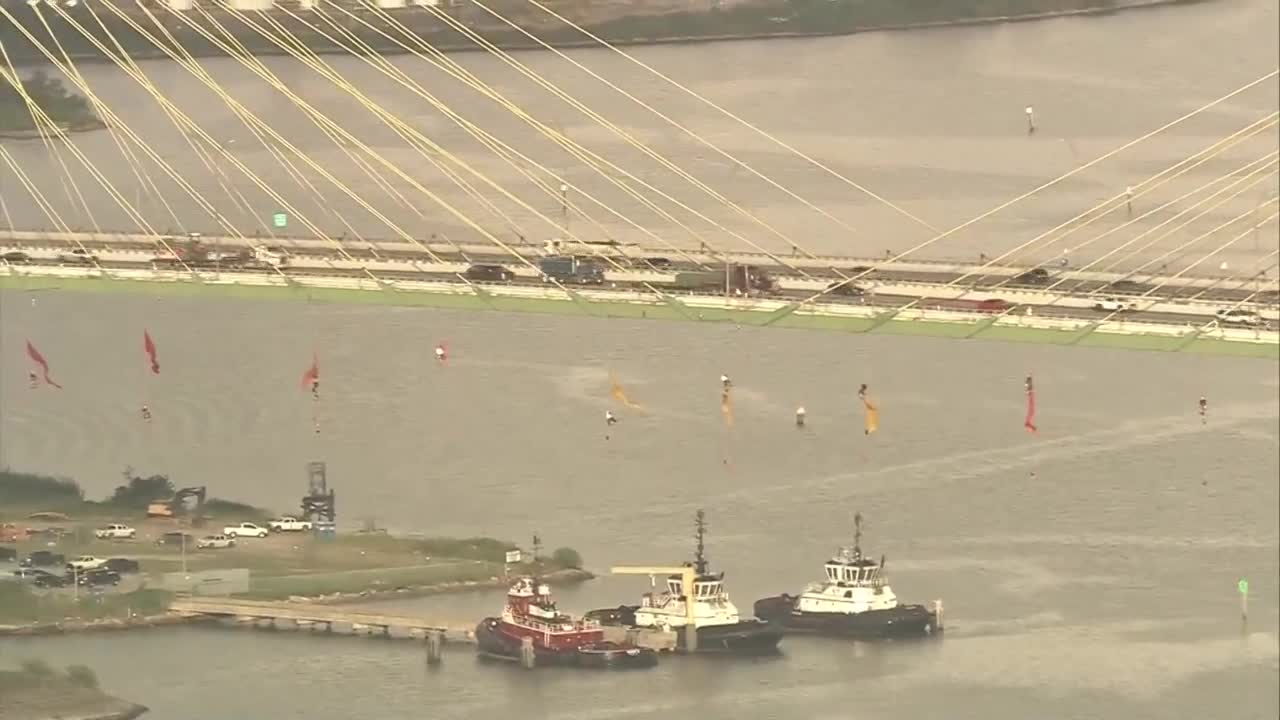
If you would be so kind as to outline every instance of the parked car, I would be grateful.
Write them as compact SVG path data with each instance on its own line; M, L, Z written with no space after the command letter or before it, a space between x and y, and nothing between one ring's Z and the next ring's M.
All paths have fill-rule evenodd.
M64 555L42 550L31 552L28 557L21 561L20 565L24 567L37 567L62 566L66 563Z
M135 573L139 572L140 568L138 561L132 559L122 558L110 558L104 563L103 568L120 574Z
M78 572L83 572L100 568L105 565L106 560L88 555L83 555L67 562L66 567L69 570L74 570Z
M30 262L31 258L27 253L20 251L9 251L0 256L0 260L10 264L26 264Z
M60 576L44 573L33 577L31 581L35 587L44 588L59 588L67 586L67 580Z
M313 529L313 525L310 521L302 520L289 516L286 516L268 521L268 529L273 532L294 532L309 531Z
M109 585L113 586L119 584L121 577L118 573L104 569L94 569L78 575L75 580L80 586L105 586Z
M1251 327L1264 325L1265 321L1257 314L1250 311L1239 309L1221 309L1215 314L1221 323L1228 324L1249 326Z
M1136 304L1112 297L1102 299L1094 304L1093 309L1106 312L1130 312L1136 310Z
M189 547L194 545L194 540L192 536L186 533L180 532L166 532L155 541L157 545L169 545L180 546L185 545Z
M234 538L243 537L250 537L265 538L269 533L268 529L249 522L243 522L238 525L225 527L223 531L224 535Z
M134 539L136 536L136 529L122 524L110 524L103 528L95 530L95 536L100 539Z
M198 540L196 545L197 549L221 549L230 548L235 546L235 540L231 537L224 535L207 536Z
M470 266L465 273L465 277L470 280L485 282L511 282L515 277L514 272L504 266L496 264L476 264Z
M11 572L12 577L22 580L34 580L40 577L53 575L46 571L35 568L22 567Z

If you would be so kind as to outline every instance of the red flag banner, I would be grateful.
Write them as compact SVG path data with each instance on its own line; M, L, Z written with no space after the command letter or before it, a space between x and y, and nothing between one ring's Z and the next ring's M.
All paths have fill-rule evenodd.
M318 357L313 354L313 362L303 374L301 382L301 386L303 390L312 390L319 380L320 373L318 365Z
M30 359L41 369L44 383L56 388L61 389L61 386L51 379L48 362L33 344L28 340L26 344L27 353Z
M1036 416L1036 400L1034 386L1032 376L1028 375L1025 381L1025 389L1027 405L1024 426L1030 433L1037 433L1037 427L1035 422Z
M160 368L158 361L156 346L148 331L144 329L144 350L148 358L150 369L153 374L159 374Z

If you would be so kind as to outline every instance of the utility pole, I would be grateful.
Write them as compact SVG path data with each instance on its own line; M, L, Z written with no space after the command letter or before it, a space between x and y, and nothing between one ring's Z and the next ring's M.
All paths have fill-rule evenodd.
M569 228L570 220L568 199L567 198L569 187L565 184L560 184L561 200L562 224L565 231L566 236L569 235Z

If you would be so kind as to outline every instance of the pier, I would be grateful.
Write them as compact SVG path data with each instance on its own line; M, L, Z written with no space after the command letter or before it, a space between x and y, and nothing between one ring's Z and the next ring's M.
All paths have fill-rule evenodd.
M175 599L170 606L171 612L191 617L205 617L257 628L310 630L314 632L336 632L344 629L351 635L365 635L426 640L430 643L448 642L467 643L475 641L471 628L451 627L422 617L371 612L340 607L287 602L270 602L232 599L211 599L187 597Z

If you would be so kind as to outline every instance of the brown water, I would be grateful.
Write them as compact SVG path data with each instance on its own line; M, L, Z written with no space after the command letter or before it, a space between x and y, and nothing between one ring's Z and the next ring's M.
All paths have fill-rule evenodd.
M836 38L633 49L636 56L938 228L949 229L1272 71L1278 64L1277 5L1267 0L1222 0L1152 11L1002 26ZM686 205L687 210L645 191L685 227L648 210L489 101L412 56L392 60L444 103L661 238L656 240L573 193L570 229L585 236L695 246L700 238L716 246L790 251L789 241L818 254L881 255L886 249L903 250L935 234L824 174L609 52L575 51L571 56L856 229L853 233L768 185L568 64L550 54L520 53L518 59L742 207L744 215L686 182L489 55L464 54L455 59L529 112ZM361 91L483 175L529 203L523 208L471 175L466 175L515 225L479 204L344 92L289 58L264 61L283 83L439 197L506 241L562 236L560 193L545 194L427 103L356 58L326 60ZM1267 83L927 249L926 256L972 259L1012 249L1278 109L1276 82ZM1182 268L1220 247L1202 271L1226 261L1234 273L1274 272L1275 257L1258 262L1278 245L1275 223L1250 236L1247 213L1278 192L1273 175L1238 185L1227 194L1244 191L1199 219L1181 230L1176 223L1135 242L1134 237L1204 197L1206 191L1102 240L1094 237L1125 222L1123 210L1066 239L1033 243L1016 257L1029 263L1067 255L1075 262L1110 254L1102 265ZM175 64L154 61L144 69L156 86L294 207L287 232L308 235L308 222L338 236L393 237L398 233L291 154L294 163L321 194L306 192L214 93ZM429 197L377 164L403 201L360 169L287 99L233 60L203 62L222 88L406 233L421 238L437 232L459 241L483 239ZM86 66L84 71L93 90L242 233L269 232L271 215L285 208L223 158L220 170L248 205L232 201L153 100L122 72L107 66ZM212 230L214 215L180 193L153 163L146 166L179 219L171 219L159 197L142 190L108 133L92 133L73 141L159 229ZM93 213L70 201L74 191L39 142L8 145L70 226L130 229L136 225L67 157ZM1274 128L1137 200L1134 213L1143 214L1275 150L1280 141ZM27 229L53 226L6 167L0 181L13 224ZM1038 131L1028 138L1024 111L1034 105ZM1200 238L1223 223L1242 216L1241 225Z
M577 547L594 569L617 563L670 563L688 557L691 513L700 506L711 513L711 556L740 604L814 580L827 553L847 539L854 510L868 515L870 551L887 553L894 587L906 601L945 600L951 629L940 643L867 646L788 639L786 657L761 663L674 662L641 677L521 673L476 665L463 649L430 674L416 645L202 630L5 642L4 655L94 664L108 686L157 708L156 717L197 719L249 714L345 718L421 717L498 718L518 709L551 718L661 717L691 711L715 718L831 717L869 718L1028 717L1050 701L1056 717L1274 717L1277 707L1278 399L1274 362L1179 355L545 316L119 296L88 297L51 292L3 294L3 461L10 466L74 476L94 495L108 492L126 463L228 496L288 509L304 491L303 463L325 459L348 526L370 516L392 528L446 535L487 534ZM499 608L500 593L391 603L463 624ZM561 595L564 608L585 609L634 599L644 581L603 579ZM39 343L64 391L28 391L19 350L25 336ZM605 440L606 368L613 367L647 415L627 413ZM323 375L322 434L311 432L311 399L296 385L314 345L320 352ZM868 382L882 404L882 432L866 439L853 400L859 382ZM1022 376L1030 370L1037 376L1042 433L1033 438L1022 431ZM735 379L737 426L726 440L716 402L719 372ZM138 335L146 325L160 346L162 375L145 377ZM1251 622L1241 629L1234 584L1241 575L1252 581ZM453 350L448 367L435 366L429 349L443 339ZM809 410L809 430L795 431L790 416L798 403ZM1194 408L1200 393L1211 399L1208 423L1202 426ZM136 415L144 396L157 418L147 426Z

